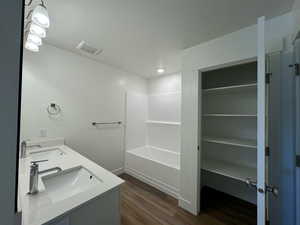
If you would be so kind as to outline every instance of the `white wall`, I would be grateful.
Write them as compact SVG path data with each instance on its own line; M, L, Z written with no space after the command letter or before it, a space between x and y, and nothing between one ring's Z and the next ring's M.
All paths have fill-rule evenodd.
M295 36L300 30L300 0L295 0L295 2L293 6L292 12L293 16L293 36Z
M26 51L24 55L23 76L22 122L21 135L23 139L33 138L40 136L40 130L45 128L48 137L65 137L67 144L79 152L107 169L120 171L123 167L124 161L124 133L123 126L119 127L108 126L96 128L90 124L94 122L124 121L125 117L125 94L127 90L134 91L138 93L147 93L147 84L145 79L129 74L92 60L46 44L47 45L43 45L39 53L33 53ZM62 109L62 113L60 117L56 118L50 118L46 112L46 108L50 102L54 102L60 105Z
M232 63L257 57L257 26L253 25L232 33L188 49L184 51L182 59L183 63L182 84L182 119L181 152L181 179L180 196L181 194L180 206L197 215L199 208L199 184L200 152L197 151L198 141L198 127L201 127L201 123L198 124L198 109L200 112L201 102L198 105L198 84L199 70L204 70L209 68ZM292 14L290 13L285 15L271 19L266 24L266 37L267 41L266 45L268 52L277 51L282 48L282 39L291 33L292 27Z
M152 78L148 80L148 94L160 94L174 92L181 92L181 74L179 73L175 73L177 74L166 75Z

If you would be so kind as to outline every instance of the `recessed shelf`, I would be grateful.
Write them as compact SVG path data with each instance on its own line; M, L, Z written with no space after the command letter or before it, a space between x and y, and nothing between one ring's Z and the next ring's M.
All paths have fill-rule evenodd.
M214 160L203 160L202 165L202 169L207 171L238 180L243 181L244 181L248 178L254 179L255 180L257 176L257 172L256 174L257 169L256 168L240 165L235 164L227 162Z
M243 147L247 148L251 148L255 149L257 148L257 144L256 140L243 139L229 138L212 137L204 136L202 139L202 141L212 143L222 144L227 145Z
M176 122L166 121L159 121L149 120L145 122L149 124L153 124L168 125L172 125L179 126L182 124L180 122Z
M201 116L206 117L248 117L255 118L258 116L255 114L204 114Z
M203 89L203 93L221 93L229 91L240 91L251 88L255 88L257 87L257 83L250 83L252 84L237 85L221 87L215 88Z

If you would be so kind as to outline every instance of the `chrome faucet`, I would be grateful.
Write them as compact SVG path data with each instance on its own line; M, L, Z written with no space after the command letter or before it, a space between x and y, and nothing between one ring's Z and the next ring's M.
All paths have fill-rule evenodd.
M20 151L21 149L20 154L21 152L20 157L21 158L26 158L27 154L27 149L29 148L36 147L41 148L43 147L39 144L29 145L29 147L27 143L24 139L21 143L21 147Z
M37 194L38 192L38 179L39 175L50 172L55 171L59 172L63 170L59 167L55 167L41 171L39 171L39 164L37 163L45 162L49 160L40 160L38 161L33 161L31 162L30 171L29 191L28 195L29 194Z

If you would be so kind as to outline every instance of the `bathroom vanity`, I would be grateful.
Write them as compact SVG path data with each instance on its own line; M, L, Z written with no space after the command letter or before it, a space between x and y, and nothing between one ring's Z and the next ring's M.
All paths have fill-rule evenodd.
M33 143L38 147L27 151L27 157L20 160L19 169L19 204L22 210L22 225L97 225L101 224L110 225L120 225L120 186L123 182L123 180L91 161L81 155L64 144L64 141L52 140L53 145L50 140L42 143ZM47 160L39 163L39 171L44 171L53 168L60 168L62 171L45 173L38 175L38 193L34 194L29 194L30 167L33 161L40 161Z

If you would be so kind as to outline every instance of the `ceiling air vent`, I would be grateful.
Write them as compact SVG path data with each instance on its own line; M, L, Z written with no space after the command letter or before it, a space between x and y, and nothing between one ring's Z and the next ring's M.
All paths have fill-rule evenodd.
M100 54L103 50L102 49L98 49L88 44L84 41L81 41L77 46L76 48L83 52L88 54L91 55L96 55Z

